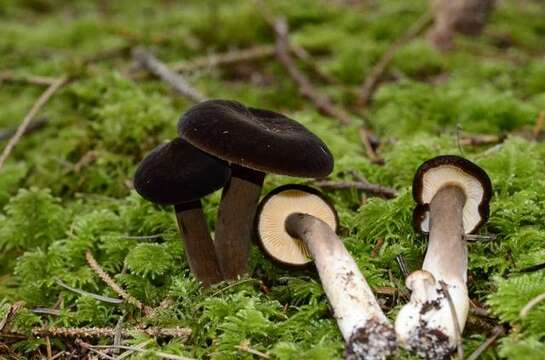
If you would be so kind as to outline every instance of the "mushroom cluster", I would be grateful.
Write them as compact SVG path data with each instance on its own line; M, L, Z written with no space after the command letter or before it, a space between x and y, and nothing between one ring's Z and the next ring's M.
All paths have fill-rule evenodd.
M413 225L417 231L428 234L429 241L422 268L406 277L406 286L412 291L410 301L402 307L393 326L383 312L365 277L337 234L339 219L333 204L318 190L302 185L284 185L273 190L259 202L265 175L269 173L296 177L319 178L329 175L333 168L333 157L321 139L297 122L279 113L245 106L235 101L208 100L191 107L180 119L177 126L179 137L154 149L139 164L134 177L135 190L144 198L155 203L173 205L183 239L189 266L196 278L205 286L241 277L247 273L251 243L254 238L267 256L284 267L297 268L314 265L346 345L345 358L350 359L385 359L396 352L398 344L425 359L444 359L457 347L466 321L469 305L467 285L467 236L477 230L488 218L492 187L486 172L470 161L457 156L440 156L427 161L417 170L413 183L413 195L416 205L413 214ZM215 236L212 240L201 206L201 198L223 188L217 216Z
M415 271L406 278L406 286L412 291L410 301L400 311L395 324L396 331L401 345L425 359L444 359L457 347L467 318L469 303L467 280L468 250L465 235L475 232L488 218L492 188L490 180L486 172L475 164L458 156L440 156L424 162L416 172L413 183L413 197L417 204L413 212L414 226L416 230L428 234L429 242L421 270Z
M279 113L245 106L235 101L219 100L208 100L191 107L178 122L179 137L167 144L160 145L144 158L138 167L134 177L135 190L143 197L155 203L174 205L180 230L184 238L186 253L191 270L206 287L225 279L235 279L246 274L253 231L253 222L265 175L269 173L300 177L325 177L333 170L333 158L327 146L315 135L299 123ZM200 206L200 198L222 187L223 191L217 217L215 239L212 240Z

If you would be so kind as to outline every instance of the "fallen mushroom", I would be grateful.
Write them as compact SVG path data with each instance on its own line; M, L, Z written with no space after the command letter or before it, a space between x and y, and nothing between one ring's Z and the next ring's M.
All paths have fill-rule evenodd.
M325 177L333 170L333 158L327 147L320 139L299 123L275 112L246 107L238 102L222 100L209 100L194 106L185 113L178 123L178 130L181 137L196 147L231 164L231 177L224 189L218 213L215 242L219 261L224 277L228 279L236 279L247 271L248 260L252 235L252 226L265 175L269 173L301 177Z
M226 163L199 150L183 140L177 138L168 143L159 145L142 160L137 169L134 178L134 187L141 196L153 203L174 205L179 228L183 235L187 260L192 271L199 280L206 286L219 282L222 278L214 247L203 212L200 199L205 196L221 188L228 181L230 170Z
M417 171L413 183L413 196L417 204L413 214L414 226L418 230L429 234L429 242L422 269L413 273L406 278L406 285L412 292L410 302L401 309L395 323L396 331L401 345L426 359L444 359L455 349L466 322L469 304L467 285L467 245L464 235L474 232L487 220L489 213L489 204L492 194L491 182L485 171L470 161L457 156L440 156L424 162ZM452 300L452 307L449 303L449 295Z
M383 313L363 275L342 242L335 233L338 225L338 219L334 207L317 190L301 185L286 185L275 189L266 196L259 205L256 216L255 227L258 241L264 252L276 262L293 267L304 266L314 261L324 289L343 337L347 344L345 355L347 359L384 359L396 351L396 337L393 327Z

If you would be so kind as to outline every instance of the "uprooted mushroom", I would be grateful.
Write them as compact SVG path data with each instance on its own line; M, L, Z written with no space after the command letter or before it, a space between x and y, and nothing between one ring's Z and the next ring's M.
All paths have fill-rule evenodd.
M266 173L310 178L326 177L333 170L333 158L327 147L320 139L299 123L281 114L270 111L247 107L235 101L219 100L209 100L194 106L187 111L178 123L178 130L181 137L199 149L230 163L231 169L231 176L223 191L218 213L215 242L218 258L224 277L228 279L235 279L246 272L252 235L252 226L264 179Z
M340 330L347 344L345 355L347 359L384 359L396 351L396 336L393 328L384 314L363 275L342 242L335 233L338 226L338 219L334 207L317 190L301 185L286 185L275 189L266 196L259 205L255 223L256 236L263 251L274 260L284 265L295 267L308 265L314 261L325 292L333 310Z
M220 189L228 181L230 170L226 163L199 150L181 139L175 139L168 143L159 145L154 149L142 160L137 169L134 178L134 185L136 190L141 196L150 201L159 204L174 205L179 228L183 235L184 239L186 255L190 267L196 278L206 286L222 281L222 276L217 259L213 242L203 213L200 199L208 194Z
M412 291L410 302L401 309L395 324L397 336L402 346L427 359L443 359L455 350L466 322L469 305L467 285L467 273L468 253L465 235L475 232L488 218L492 188L490 180L485 171L470 161L457 156L440 156L424 162L416 172L413 183L413 196L417 204L413 214L414 225L417 230L429 234L429 242L422 269L409 275L406 280L407 287Z

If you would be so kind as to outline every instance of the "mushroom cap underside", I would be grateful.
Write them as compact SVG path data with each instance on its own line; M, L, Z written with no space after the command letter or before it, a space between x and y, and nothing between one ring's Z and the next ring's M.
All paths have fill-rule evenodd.
M247 107L235 101L221 100L209 100L194 106L185 113L178 123L178 131L180 136L198 148L210 154L232 163L266 173L272 173L289 176L317 178L326 176L333 170L333 158L327 146L315 135L301 124L281 114L271 111Z
M302 185L291 184L278 187L269 193L261 202L258 207L255 220L256 237L259 245L266 255L278 263L289 266L296 267L305 266L312 262L311 256L308 249L302 240L291 236L286 229L285 222L289 215L296 213L308 214L320 219L336 231L338 224L337 214L333 206L318 190Z
M437 192L445 186L458 186L466 196L466 202L463 209L463 224L465 233L474 233L489 217L489 203L492 196L492 187L490 179L484 170L467 159L453 155L445 155L436 157L425 162L418 168L413 181L413 197L417 205L413 213L413 225L417 231L429 232L429 204Z

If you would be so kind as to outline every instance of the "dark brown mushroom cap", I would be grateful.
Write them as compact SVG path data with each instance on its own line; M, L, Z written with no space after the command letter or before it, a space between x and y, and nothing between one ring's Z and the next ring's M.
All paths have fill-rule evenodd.
M489 214L489 203L492 196L492 185L490 179L485 171L477 165L467 159L454 155L444 155L436 157L425 162L418 168L413 181L413 197L417 204L413 214L413 222L416 229L425 232L429 232L429 204L437 191L442 187L448 185L455 185L460 187L466 195L466 202L463 213L465 233L473 233L483 224L487 221Z
M205 153L194 147L182 139L176 138L171 142L159 145L155 148L141 161L134 175L134 187L139 194L146 199L155 203L172 205L197 200L223 187L230 176L230 169L226 162Z
M178 129L180 136L196 147L210 154L235 164L263 172L300 177L325 177L333 170L333 158L328 148L320 139L301 124L281 114L270 111L253 108L248 108L238 102L223 100L209 100L194 106L185 113L178 123Z

